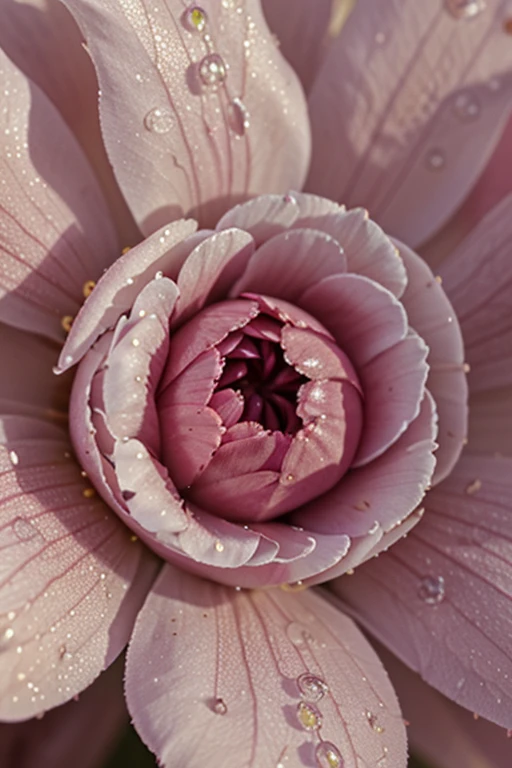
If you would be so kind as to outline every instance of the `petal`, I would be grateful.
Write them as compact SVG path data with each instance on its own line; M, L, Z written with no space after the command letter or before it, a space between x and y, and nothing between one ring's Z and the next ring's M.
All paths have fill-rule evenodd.
M104 673L77 699L49 712L41 719L34 719L21 723L0 725L0 764L6 768L36 768L41 765L53 768L96 768L108 758L128 719L122 688L123 662L122 657Z
M436 453L436 470L434 476L435 484L449 475L459 457L466 440L468 411L467 405L468 391L464 362L464 346L461 333L454 310L441 286L423 260L403 244L398 245L407 270L408 284L401 300L407 312L409 323L425 342L429 348L427 360L430 369L427 381L427 386L435 401L439 420L438 442L439 447Z
M463 456L448 479L427 496L425 517L405 540L397 544L388 552L357 570L353 578L334 581L335 591L344 598L366 627L409 666L420 673L424 680L458 703L505 727L512 727L512 624L510 616L512 589L512 541L510 503L512 487L512 465L509 459Z
M510 258L510 240L512 233L512 194L489 213L442 265L440 272L444 287L456 312L465 342L466 356L471 368L468 378L471 393L512 385L512 262Z
M31 717L66 701L87 687L119 654L130 636L135 616L154 578L155 561L141 545L130 540L127 530L94 494L80 475L80 468L71 457L69 444L58 430L38 421L19 417L4 417L0 433L1 465L0 546L2 550L0 573L0 635L1 639L0 672L3 681L0 715L3 720L14 721Z
M512 455L512 387L474 394L470 401L469 440L468 450L473 454L483 453L490 455L497 454Z
M406 767L405 734L397 703L383 668L363 636L339 610L311 591L295 595L281 591L237 592L187 575L166 567L142 610L128 654L126 686L128 705L139 734L165 767L178 764L185 768L211 763L226 766L271 766L288 759L292 765L312 766L320 734L305 730L303 722L321 726L321 738L334 744L345 768L358 768L361 764L376 765L386 757L395 768ZM315 704L302 698L297 679L308 673L324 680L328 690ZM301 678L302 685L307 691L307 679ZM313 706L320 711L315 717Z
M246 0L239 14L213 0L202 3L207 15L194 26L180 1L144 0L133 7L117 2L65 0L85 35L96 68L101 91L100 112L105 143L119 183L145 235L188 211L194 211L203 225L217 220L233 202L264 192L302 186L309 159L309 128L303 94L293 72L280 55L264 21L258 1ZM130 61L130 67L120 66L119 61Z
M512 763L512 742L507 731L454 704L422 681L420 677L402 664L391 654L379 646L378 652L389 674L397 692L408 726L407 732L411 749L437 768L454 768L454 766L474 766L474 768L509 768Z
M88 281L97 279L105 268L117 257L117 240L100 188L76 140L46 96L32 83L0 52L0 69L4 92L4 107L0 119L1 152L0 171L0 256L2 260L2 273L0 277L0 320L20 328L44 334L62 344L64 336L61 320L66 315L74 316L83 300L82 286Z
M360 0L337 40L330 47L309 97L314 151L307 189L350 205L365 205L383 229L414 247L425 240L453 214L482 172L507 120L511 104L510 41L504 27L505 5L499 0L488 1L483 12L471 18L455 18L443 0L418 5L414 0L384 3L375 11L373 0Z

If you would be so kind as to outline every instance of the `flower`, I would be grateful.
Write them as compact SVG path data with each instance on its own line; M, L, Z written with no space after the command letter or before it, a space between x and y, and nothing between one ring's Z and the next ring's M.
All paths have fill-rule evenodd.
M138 731L165 766L235 765L406 766L406 736L398 703L383 666L349 614L436 688L502 727L510 727L509 537L510 444L501 422L510 411L510 197L503 192L464 236L483 185L450 220L488 162L510 114L510 43L504 2L389 3L380 11L360 0L340 35L324 46L336 25L330 2L294 4L298 27L271 4L270 16L308 91L312 144L303 93L275 46L255 0L188 6L175 1L68 0L98 73L103 140L129 213L108 170L99 134L77 118L74 83L90 98L95 78L68 13L50 4L51 29L66 46L72 66L64 68L46 53L42 11L4 2L2 73L4 90L0 229L2 350L10 365L1 390L3 581L0 589L3 687L0 714L5 721L23 720L69 700L88 686L129 645L126 674L127 703ZM448 221L446 229L422 251L432 265L447 253L439 268L442 285L414 251ZM466 439L466 367L457 318L465 340L471 397L468 447L458 458ZM345 210L339 203L367 206L377 225L361 210ZM329 592L303 588L330 579ZM77 137L100 179L108 205ZM94 128L94 109L83 110Z

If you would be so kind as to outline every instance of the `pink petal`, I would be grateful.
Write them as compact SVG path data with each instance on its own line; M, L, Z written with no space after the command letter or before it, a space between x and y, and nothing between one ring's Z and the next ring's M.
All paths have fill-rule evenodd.
M218 223L216 228L220 231L234 227L238 228L250 233L258 247L269 239L292 227L299 214L299 209L295 195L289 194L284 195L265 194L249 201L236 205L225 213Z
M206 239L193 250L184 263L177 278L177 282L180 293L176 314L172 321L175 326L182 323L195 314L205 306L221 300L225 298L233 284L244 272L248 261L254 250L254 244L252 238L248 233L234 229L217 233Z
M512 388L506 388L501 390L493 390L476 394L470 399L469 440L468 450L473 453L512 455Z
M509 768L512 763L512 742L507 731L481 718L451 702L422 681L420 677L402 664L391 654L379 646L378 652L394 685L406 719L409 724L407 731L409 741L412 750L437 768L454 768L454 766L473 766L480 768Z
M334 343L324 336L308 329L296 328L285 326L281 334L281 344L285 358L293 368L313 381L329 379L349 382L357 391L362 393L361 386L351 361L347 354Z
M101 92L100 112L105 143L119 182L133 212L145 235L192 210L203 225L216 220L234 202L266 191L285 190L290 186L302 186L309 158L309 127L303 94L292 70L281 57L267 28L256 0L249 0L239 14L210 0L202 3L207 16L203 33L211 36L207 47L202 32L187 20L185 5L177 0L143 0L133 14L117 3L106 6L102 0L93 0L85 5L75 0L65 0L85 35L97 71ZM211 55L220 56L226 71L225 81L206 85L201 81L201 72L208 76L206 53L211 45ZM119 60L130 61L130 67L119 66Z
M426 239L454 213L483 170L507 120L510 106L510 83L504 73L510 68L510 40L504 29L504 7L500 2L487 3L483 12L470 19L455 19L446 2L422 3L420 8L415 0L384 4L376 11L372 0L361 0L337 39L330 47L309 97L314 153L307 188L332 199L352 205L365 205L386 231L414 247Z
M0 546L3 550L0 571L1 656L0 673L3 681L0 714L3 720L13 721L28 718L67 701L85 688L114 660L128 640L136 614L154 576L154 561L139 544L131 542L126 529L97 497L91 496L88 482L82 478L64 436L42 422L19 417L4 417L0 434L3 502L0 511Z
M420 502L430 482L435 464L433 453L435 446L436 425L435 408L431 397L427 395L423 401L419 415L395 444L381 456L362 468L350 471L337 486L320 498L309 502L302 510L294 512L290 517L291 522L325 534L343 533L355 537L366 535L378 524L386 533L411 514Z
M145 285L163 272L173 279L182 263L194 246L186 240L196 231L196 222L189 220L179 220L159 231L119 258L98 282L72 326L70 333L59 358L58 369L62 371L77 363L105 330L114 326L122 315L131 308L135 299Z
M448 479L427 496L425 517L404 542L395 545L389 552L359 569L350 580L342 579L334 583L336 591L342 595L369 631L373 633L409 666L418 671L427 682L458 703L505 727L512 726L512 661L512 653L509 612L512 590L512 543L510 510L512 466L509 459L463 456Z
M224 389L214 394L210 401L210 407L217 412L226 428L230 427L237 423L243 414L245 403L242 395L231 389Z
M312 591L294 595L280 591L236 592L167 568L162 573L140 616L128 655L126 685L128 705L139 734L164 765L192 766L214 764L225 766L272 766L287 758L291 765L312 766L319 733L306 731L297 715L300 707L316 707L322 720L321 738L334 744L345 768L357 768L362 763L375 766L384 757L396 768L406 768L405 731L396 700L383 668L366 641L348 618ZM315 704L302 698L297 680L307 673L318 676L329 689Z
M262 5L268 25L279 41L280 50L293 67L299 77L306 92L311 86L321 61L322 45L327 35L331 14L332 0L316 0L313 6L309 0L263 0Z
M466 349L466 356L471 368L468 379L471 393L512 385L512 262L510 258L510 240L512 233L512 194L489 213L443 264L440 271L445 289L452 303L460 323Z
M409 323L430 348L427 360L430 369L427 381L427 386L435 401L439 420L438 442L439 448L436 453L436 469L433 483L439 482L450 474L459 457L467 436L467 426L468 410L467 406L468 390L464 366L464 347L461 333L454 310L439 283L423 260L401 243L400 252L406 266L408 277L408 285L401 299L407 312Z
M407 316L401 303L387 290L375 282L365 277L350 275L334 275L325 279L305 292L300 298L301 306L308 310L332 332L339 347L345 352L356 367L363 366L405 337L408 329Z
M231 296L235 297L247 292L267 294L294 303L307 288L330 275L346 272L346 260L341 247L333 238L319 231L311 230L293 230L275 236L260 246L250 260L247 270L231 291Z
M47 97L21 74L4 54L0 52L0 68L3 88L9 95L4 97L4 107L0 121L1 171L5 182L0 188L0 213L2 273L0 277L0 320L23 329L41 333L61 343L64 337L61 321L64 315L75 315L83 299L82 288L87 281L96 279L118 254L116 238L100 188L75 138Z
M358 372L365 398L365 416L363 436L353 466L362 466L379 456L393 444L417 416L424 393L428 370L426 360L428 349L422 339L411 331L406 337L360 368Z
M53 768L95 768L108 758L128 721L128 716L122 690L123 661L121 657L75 701L54 709L41 719L34 719L21 723L0 725L0 764L6 768L36 768L41 765Z

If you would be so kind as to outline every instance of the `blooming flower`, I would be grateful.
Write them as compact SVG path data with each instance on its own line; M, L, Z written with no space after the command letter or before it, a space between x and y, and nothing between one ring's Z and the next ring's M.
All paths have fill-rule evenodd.
M51 30L66 38L72 67L63 71L45 52L39 24L23 9L5 3L3 145L0 225L2 349L12 366L2 378L2 527L5 556L0 594L2 617L2 720L24 720L73 698L113 662L129 641L125 693L136 728L164 765L406 766L406 735L397 701L383 665L348 613L439 691L503 727L510 727L509 540L509 440L499 420L509 416L511 272L508 250L511 197L504 195L464 238L469 202L423 255L439 267L440 281L414 250L448 222L484 169L510 115L510 46L507 2L390 2L378 10L360 0L339 37L320 45L337 18L330 3L295 3L298 23L290 26L288 3L266 9L307 90L312 139L302 89L271 38L256 0L191 5L161 0L66 0L86 40L101 87L100 116L105 147L130 212L117 194L97 131L85 129L68 97L78 81L89 99L95 79L70 17L59 5ZM121 251L115 225L133 247ZM467 449L467 385L472 393ZM330 592L304 589L329 580ZM110 212L89 162L94 166L110 205Z

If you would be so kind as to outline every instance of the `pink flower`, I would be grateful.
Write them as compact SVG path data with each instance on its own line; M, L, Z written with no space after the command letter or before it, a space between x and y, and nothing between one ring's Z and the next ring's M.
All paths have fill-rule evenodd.
M511 327L510 197L506 186L477 179L487 163L493 178L511 144L497 145L510 113L510 43L504 2L389 3L379 11L361 0L338 38L330 2L268 4L267 11L307 90L313 145L303 92L268 32L256 0L204 4L66 0L83 33L99 79L102 137L129 212L109 170L95 119L94 76L72 20L60 5L48 13L5 2L0 65L4 84L0 213L2 351L10 364L1 380L2 534L0 717L9 722L27 719L69 700L99 676L129 643L126 677L127 704L141 738L166 766L406 766L406 729L386 671L348 613L435 688L502 727L510 727L510 440L502 422L510 416ZM50 55L51 33L67 47L69 67ZM466 372L470 366L469 443L460 458L467 434ZM413 251L438 232L422 252L443 280ZM330 591L303 590L330 579Z

